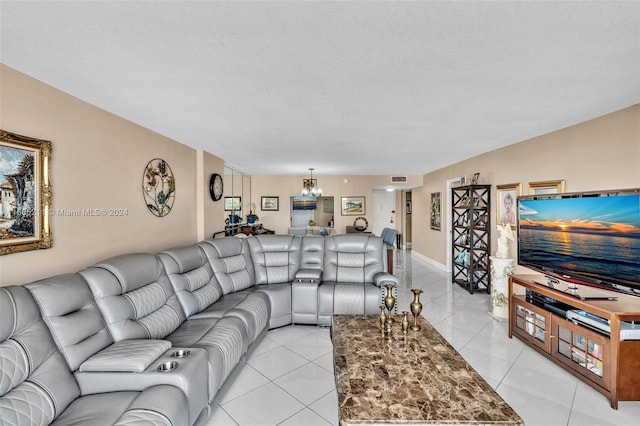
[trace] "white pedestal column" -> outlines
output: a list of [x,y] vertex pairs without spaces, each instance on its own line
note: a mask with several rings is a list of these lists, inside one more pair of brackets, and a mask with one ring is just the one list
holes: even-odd
[[491,294],[492,306],[492,311],[487,313],[493,318],[500,321],[504,321],[508,319],[508,298],[507,294],[508,288],[508,278],[514,271],[514,259],[505,259],[492,256],[490,257],[491,265],[491,282],[492,290]]

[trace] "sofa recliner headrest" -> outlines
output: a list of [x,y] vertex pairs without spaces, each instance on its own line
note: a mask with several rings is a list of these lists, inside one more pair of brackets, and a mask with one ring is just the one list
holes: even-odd
[[24,285],[32,294],[41,309],[47,317],[62,316],[81,310],[92,304],[93,298],[87,283],[82,275],[75,273],[70,273],[50,277]]
[[[243,244],[246,244],[246,239],[234,238],[223,238],[219,239],[205,240],[198,244],[206,251],[210,248],[214,250],[217,258],[227,258],[235,255],[239,255],[243,253]],[[206,254],[209,256],[210,252]]]
[[182,274],[191,271],[204,265],[207,261],[205,254],[199,246],[195,245],[190,245],[192,246],[178,247],[160,252],[171,257],[176,263],[178,267],[178,271],[171,271],[171,273],[177,273]]
[[102,268],[112,273],[117,279],[122,287],[122,293],[126,293],[130,291],[135,290],[153,282],[157,282],[162,276],[166,275],[163,267],[156,255],[147,253],[133,253],[113,257],[102,262],[95,264],[94,267]]
[[[255,241],[259,242],[260,246],[269,251],[290,251],[299,249],[302,237],[291,235],[269,235],[265,236],[261,235],[257,235],[251,241]],[[250,246],[255,246],[255,244],[250,244]]]
[[20,286],[10,286],[8,287],[0,287],[0,343],[11,337],[22,332],[29,327],[31,323],[41,319],[40,314],[27,289]]

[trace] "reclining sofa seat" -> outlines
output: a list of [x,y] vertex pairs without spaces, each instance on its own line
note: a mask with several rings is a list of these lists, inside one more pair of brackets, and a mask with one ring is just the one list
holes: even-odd
[[[157,254],[166,270],[168,277],[189,320],[208,318],[218,319],[227,316],[233,316],[242,320],[247,330],[249,338],[249,346],[257,342],[266,331],[271,310],[267,296],[261,293],[256,293],[251,286],[234,292],[234,285],[221,286],[212,268],[204,249],[196,244],[183,247],[170,249]],[[236,252],[238,263],[243,265],[244,261],[241,252]],[[213,257],[220,256],[220,251],[216,251]],[[229,264],[236,265],[232,260]],[[229,280],[223,279],[228,284]]]
[[209,383],[208,390],[210,404],[222,385],[246,353],[249,343],[249,332],[244,321],[236,316],[226,315],[220,318],[194,318],[188,320],[161,262],[158,256],[146,253],[134,253],[113,257],[79,272],[86,280],[93,294],[95,301],[105,320],[108,329],[115,342],[131,339],[161,339],[168,340],[176,347],[205,349],[208,356]]
[[18,286],[0,287],[0,366],[0,418],[3,425],[81,425],[85,426],[122,425],[170,425],[181,426],[190,424],[187,417],[187,402],[185,396],[178,388],[167,385],[152,386],[142,391],[126,391],[85,394],[81,391],[64,358],[54,343],[48,328],[42,320],[37,306],[26,288]]
[[158,367],[164,362],[177,360],[171,355],[179,348],[171,348],[170,341],[146,339],[114,342],[106,328],[103,318],[95,303],[87,283],[80,274],[72,273],[47,278],[24,285],[36,303],[58,349],[63,355],[79,386],[81,394],[88,394],[127,390],[140,391],[148,387],[161,384],[175,385],[186,395],[189,406],[188,411],[189,425],[207,416],[208,381],[201,371],[207,368],[207,357],[205,350],[190,348],[189,359],[180,360],[180,368],[170,372],[158,372]]
[[386,272],[386,258],[383,254],[383,242],[381,237],[345,234],[325,238],[322,282],[318,289],[318,325],[329,326],[333,314],[377,314],[385,293],[381,288],[386,282],[395,284],[397,290],[398,278]]
[[300,236],[288,235],[257,235],[246,239],[254,268],[256,289],[268,295],[272,310],[269,328],[281,327],[292,323],[292,292],[291,285],[301,267],[300,260],[303,240]]

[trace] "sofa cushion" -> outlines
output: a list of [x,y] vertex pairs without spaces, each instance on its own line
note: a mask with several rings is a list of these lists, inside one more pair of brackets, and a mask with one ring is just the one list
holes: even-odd
[[197,244],[202,248],[209,262],[217,280],[221,287],[224,294],[227,294],[248,288],[255,285],[255,278],[252,260],[251,260],[247,238],[224,238],[220,239],[209,239]]
[[216,393],[220,388],[231,372],[239,363],[249,346],[249,337],[245,323],[237,317],[228,316],[220,319],[204,318],[193,318],[187,321],[177,330],[166,338],[176,347],[191,347],[202,348],[207,351],[209,366],[209,385],[210,401],[214,398]]
[[189,424],[188,412],[184,408],[186,401],[184,394],[172,386],[161,385],[150,388],[143,392],[128,391],[89,395],[76,400],[68,408],[51,426],[73,425],[92,426],[117,425],[157,425],[161,426],[170,425],[185,425]]
[[26,424],[47,425],[63,412],[71,402],[79,396],[80,391],[64,359],[53,342],[46,326],[42,321],[36,305],[25,287],[0,287],[0,339],[0,404],[0,419],[7,419],[8,424]]
[[286,235],[260,235],[247,239],[253,264],[256,284],[269,284],[288,283],[292,282],[295,277],[296,271],[300,270],[300,263],[302,238],[298,236]]
[[362,283],[373,283],[377,274],[384,271],[383,244],[381,237],[350,234],[325,237],[325,247],[323,277],[323,282]]
[[223,295],[223,291],[215,276],[208,260],[203,250],[197,245],[169,249],[158,254],[173,287],[187,317],[202,311],[220,299]]
[[269,305],[270,311],[268,328],[270,329],[291,324],[292,320],[292,287],[290,283],[283,283],[277,284],[260,285],[256,287],[256,292],[260,292],[266,294],[269,299]]
[[324,282],[318,288],[318,325],[327,326],[331,325],[331,317],[335,314],[379,314],[379,307],[382,303],[382,295],[384,291],[375,285],[370,283],[357,284],[351,283],[328,283]]
[[184,311],[158,257],[152,254],[142,253],[134,253],[113,257],[79,272],[87,281],[114,341],[129,339],[161,339],[177,329],[187,319]]
[[325,242],[325,237],[317,236],[304,236],[302,243],[302,248],[300,266],[301,270],[322,270],[324,266]]
[[80,274],[64,274],[26,284],[25,286],[34,298],[44,320],[51,333],[58,348],[62,353],[72,371],[77,370],[81,363],[91,356],[113,343],[102,316],[94,302],[93,297],[86,282]]

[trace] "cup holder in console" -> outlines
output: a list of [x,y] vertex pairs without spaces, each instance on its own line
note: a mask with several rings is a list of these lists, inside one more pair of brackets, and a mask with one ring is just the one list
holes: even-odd
[[158,368],[157,370],[161,372],[168,372],[173,370],[178,367],[178,362],[176,361],[166,361],[168,362],[163,362]]
[[191,351],[188,349],[181,349],[174,351],[171,355],[171,357],[177,358],[181,358],[185,357],[189,355]]

